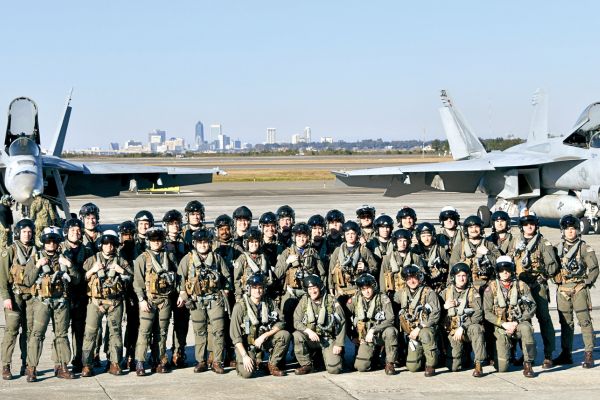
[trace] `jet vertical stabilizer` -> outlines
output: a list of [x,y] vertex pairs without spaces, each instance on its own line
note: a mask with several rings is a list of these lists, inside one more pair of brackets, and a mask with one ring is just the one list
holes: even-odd
[[466,121],[455,107],[446,90],[441,90],[441,96],[443,107],[439,109],[442,122],[449,144],[450,149],[455,160],[478,158],[482,157],[486,152],[483,146]]
[[527,138],[527,142],[532,144],[541,142],[547,140],[549,132],[548,129],[548,106],[547,95],[544,89],[538,88],[534,93],[532,98],[533,112],[531,121],[529,134]]
[[71,89],[68,96],[62,118],[60,123],[57,128],[50,150],[50,154],[57,157],[60,157],[63,150],[64,143],[69,122],[72,108],[70,105],[73,89]]

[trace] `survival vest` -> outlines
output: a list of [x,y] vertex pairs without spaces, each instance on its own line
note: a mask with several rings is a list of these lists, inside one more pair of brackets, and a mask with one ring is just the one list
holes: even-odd
[[472,276],[472,281],[475,283],[483,281],[486,282],[491,278],[485,273],[488,266],[483,264],[489,262],[487,255],[480,258],[478,257],[476,252],[476,248],[482,245],[486,246],[485,245],[485,239],[481,239],[481,242],[479,244],[475,245],[475,249],[473,249],[470,240],[466,239],[462,242],[461,251],[461,258],[470,268]]
[[189,297],[201,297],[210,295],[215,293],[222,289],[221,276],[216,256],[213,252],[208,253],[206,259],[203,261],[195,249],[188,255],[188,269],[184,284],[185,290]]
[[168,254],[165,252],[160,252],[158,256],[162,258],[162,266],[156,259],[154,255],[150,253],[150,250],[146,250],[143,254],[145,258],[145,283],[146,293],[149,299],[158,298],[162,299],[168,297],[175,289],[175,273],[169,270],[169,265]]
[[401,274],[403,268],[414,263],[414,259],[416,256],[410,251],[403,257],[398,251],[394,251],[389,256],[389,265],[384,272],[385,290],[388,291],[399,291],[406,286]]
[[[467,289],[460,293],[457,298],[458,302],[458,306],[454,307],[448,309],[445,317],[444,326],[447,332],[451,335],[453,335],[455,331],[461,324],[461,319],[465,314],[465,309],[470,307],[473,303],[474,299],[475,291],[474,287],[468,287]],[[454,294],[455,288],[454,284],[447,287],[444,298],[445,302],[450,301],[455,299]]]
[[[34,257],[33,261],[36,262],[42,258],[46,257],[49,263],[45,264],[49,267],[49,271],[44,273],[41,267],[40,271],[34,287],[35,295],[43,299],[51,298],[53,299],[64,298],[68,298],[68,283],[71,279],[66,272],[62,272],[59,262],[59,252],[50,257],[43,251],[39,251]],[[67,277],[63,277],[66,273]]]
[[362,257],[361,253],[362,245],[357,242],[353,247],[351,251],[348,251],[347,244],[343,242],[339,249],[337,259],[334,267],[332,271],[333,283],[338,295],[353,295],[358,291],[354,283],[358,274],[357,270],[357,266]]
[[302,282],[304,277],[308,275],[315,274],[320,275],[320,271],[316,270],[316,257],[318,257],[315,250],[309,247],[304,249],[303,253],[301,255],[296,245],[293,245],[287,249],[290,255],[297,255],[299,264],[298,266],[291,266],[286,270],[285,277],[285,286],[294,290],[299,290],[304,293]]
[[536,235],[527,242],[523,237],[517,244],[514,254],[514,259],[517,277],[521,280],[529,284],[535,282],[540,276],[544,279],[548,278],[546,273],[543,268],[541,249],[541,242],[542,238],[540,234],[536,232]]
[[10,274],[9,278],[12,285],[13,293],[18,294],[32,294],[32,288],[24,285],[23,284],[25,269],[27,263],[31,257],[35,256],[35,246],[25,247],[16,242],[11,245],[14,255],[12,260],[12,264],[10,268]]
[[368,304],[360,292],[358,292],[353,298],[352,300],[355,305],[354,310],[354,314],[352,318],[353,325],[355,326],[360,340],[364,339],[370,329],[376,324],[384,321],[386,317],[383,308],[381,298],[381,293],[376,293]]
[[341,318],[335,310],[335,304],[336,300],[326,293],[321,297],[321,303],[317,311],[313,308],[316,306],[308,296],[305,297],[304,312],[304,316],[302,322],[310,329],[316,332],[319,336],[332,338],[336,336],[338,332],[337,331]]
[[400,295],[400,326],[405,333],[409,334],[414,329],[418,327],[422,319],[422,313],[426,311],[427,298],[431,290],[428,286],[420,285],[412,296],[408,287],[403,289]]
[[264,297],[257,307],[259,314],[258,316],[253,309],[248,295],[244,294],[240,303],[243,307],[243,323],[242,328],[246,336],[247,342],[249,346],[253,346],[255,339],[263,333],[272,329],[273,325],[279,321],[279,317],[274,305],[271,300]]
[[270,277],[270,270],[267,262],[267,258],[265,254],[261,253],[256,253],[256,262],[252,255],[252,254],[246,251],[242,255],[236,262],[237,262],[240,268],[243,268],[241,279],[241,287],[243,288],[246,286],[247,280],[250,276],[257,273],[261,273],[266,277]]
[[494,299],[493,308],[493,313],[497,316],[499,321],[506,322],[519,322],[520,318],[518,316],[522,314],[524,307],[521,302],[519,302],[525,289],[525,283],[519,280],[517,285],[513,280],[506,296],[501,288],[502,286],[498,279],[489,282],[489,286]]
[[131,281],[131,277],[124,278],[122,275],[113,270],[109,270],[109,266],[114,263],[120,265],[121,257],[116,256],[106,259],[104,257],[99,251],[94,257],[96,261],[101,264],[104,268],[102,273],[98,274],[99,271],[93,274],[88,281],[88,296],[93,299],[114,300],[122,300],[126,293],[127,282]]

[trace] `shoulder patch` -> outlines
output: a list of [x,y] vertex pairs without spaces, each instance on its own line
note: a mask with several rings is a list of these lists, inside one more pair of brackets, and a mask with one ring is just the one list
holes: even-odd
[[547,240],[545,240],[544,243],[544,245],[548,246],[552,246],[552,244]]
[[7,250],[3,250],[1,254],[2,257],[7,257],[8,253]]
[[385,305],[386,304],[391,303],[391,301],[388,296],[381,296],[381,303]]
[[[475,298],[479,298],[481,297],[478,291],[475,290],[473,293],[473,297]],[[486,290],[487,292],[487,287]]]
[[487,286],[485,290],[485,292],[491,292],[492,290],[490,286]]

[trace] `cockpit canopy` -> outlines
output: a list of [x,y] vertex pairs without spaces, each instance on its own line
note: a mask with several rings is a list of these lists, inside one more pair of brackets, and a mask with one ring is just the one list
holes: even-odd
[[9,106],[8,117],[8,121],[5,139],[5,147],[8,148],[12,142],[19,137],[26,136],[32,139],[36,144],[40,144],[38,117],[38,111],[37,106],[34,101],[26,97],[20,97],[13,100]]
[[575,124],[573,133],[566,138],[563,142],[564,144],[576,147],[585,148],[600,148],[600,103],[593,103],[584,110]]
[[40,155],[40,150],[38,145],[32,140],[29,137],[23,136],[12,141],[8,149],[9,156],[32,156],[36,157]]

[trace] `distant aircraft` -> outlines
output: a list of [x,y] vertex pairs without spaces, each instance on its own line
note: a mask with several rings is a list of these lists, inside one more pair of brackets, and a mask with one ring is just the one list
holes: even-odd
[[394,197],[425,190],[461,192],[467,193],[480,192],[488,195],[487,206],[480,206],[478,213],[489,226],[491,211],[503,210],[516,217],[522,208],[528,208],[542,218],[557,219],[569,213],[582,218],[582,231],[587,233],[590,229],[600,234],[600,216],[598,210],[600,199],[600,103],[593,103],[584,110],[567,137],[549,138],[547,126],[547,102],[545,92],[538,90],[534,96],[534,112],[528,137],[525,143],[514,146],[504,151],[487,152],[455,106],[446,91],[442,90],[441,95],[443,106],[439,111],[453,157],[456,161],[344,171],[333,171],[338,181],[348,186],[369,187],[386,189],[385,196]]
[[224,173],[219,168],[203,169],[117,164],[97,162],[77,162],[65,160],[60,157],[63,147],[71,112],[71,96],[69,94],[61,122],[56,132],[49,154],[42,154],[40,147],[40,134],[38,122],[38,109],[34,101],[26,97],[15,98],[10,104],[8,112],[8,120],[4,148],[0,150],[0,170],[2,174],[0,181],[0,189],[4,195],[9,193],[16,202],[26,205],[30,204],[33,198],[38,195],[57,198],[59,205],[68,217],[70,213],[67,196],[84,195],[88,194],[105,197],[115,196],[130,187],[131,180],[135,180],[139,186],[153,184],[169,186],[184,186],[211,182],[213,173]]

